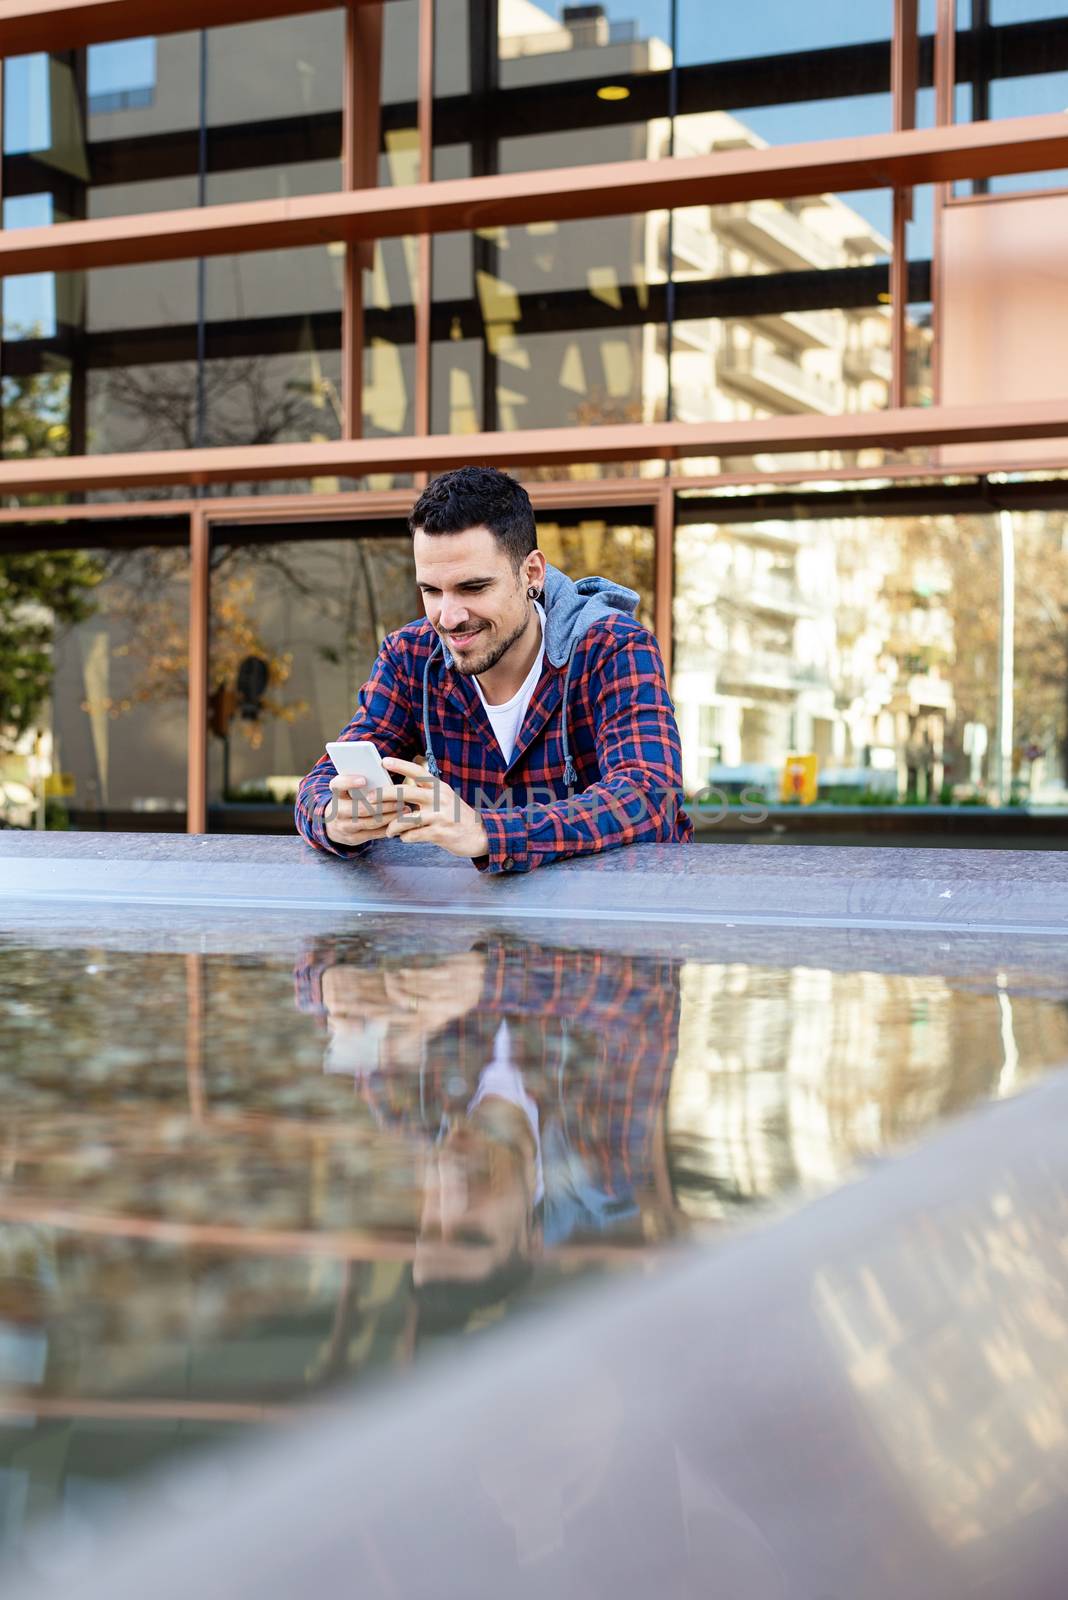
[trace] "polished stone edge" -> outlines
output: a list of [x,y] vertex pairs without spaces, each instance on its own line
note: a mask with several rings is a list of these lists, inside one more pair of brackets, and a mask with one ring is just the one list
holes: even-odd
[[396,910],[369,914],[321,908],[205,910],[201,907],[168,907],[164,916],[157,906],[124,904],[107,906],[70,901],[0,900],[0,947],[169,955],[244,956],[271,961],[353,959],[351,941],[374,942],[394,960],[427,959],[460,953],[496,938],[555,949],[588,950],[620,956],[753,967],[926,976],[982,989],[1061,1001],[1068,990],[1068,939],[939,928],[912,930],[812,926],[783,928],[720,922],[657,925],[654,938],[647,922],[621,922],[610,915],[561,925],[544,918],[517,920],[466,915],[420,919]]
[[1068,855],[1019,852],[902,851],[741,846],[640,846],[553,865],[533,873],[490,877],[431,848],[393,845],[357,861],[345,861],[311,850],[299,839],[129,835],[41,835],[0,836],[0,929],[5,925],[4,905],[16,900],[83,908],[87,918],[107,907],[198,908],[204,911],[331,911],[366,914],[403,911],[427,920],[458,915],[567,925],[599,920],[663,927],[712,924],[785,929],[955,930],[1059,939],[1068,933]]
[[[1068,850],[1043,852],[914,847],[749,844],[708,842],[691,846],[645,844],[553,863],[551,877],[666,875],[688,879],[758,874],[763,877],[805,877],[848,876],[856,880],[895,881],[951,876],[961,881],[1035,882],[1068,888]],[[208,864],[286,864],[312,874],[369,873],[397,864],[407,867],[417,863],[420,872],[451,872],[465,879],[480,878],[469,865],[433,848],[384,842],[359,861],[345,861],[310,847],[296,835],[203,835],[128,833],[73,833],[0,830],[0,883],[5,860],[125,860]],[[495,882],[543,881],[548,874],[544,869],[525,880],[512,878]]]

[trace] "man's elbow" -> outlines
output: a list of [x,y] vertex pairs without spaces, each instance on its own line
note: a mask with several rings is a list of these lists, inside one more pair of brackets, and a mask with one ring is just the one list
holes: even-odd
[[635,774],[633,799],[627,807],[628,816],[633,832],[633,842],[663,843],[671,841],[675,835],[676,818],[680,803],[680,791],[678,786],[665,782],[652,773]]

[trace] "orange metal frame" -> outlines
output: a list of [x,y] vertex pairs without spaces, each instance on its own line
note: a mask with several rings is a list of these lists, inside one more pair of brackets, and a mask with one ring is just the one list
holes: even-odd
[[[157,35],[333,9],[340,0],[152,0],[148,7],[144,0],[5,0],[0,20],[0,54],[5,57],[41,51],[68,50],[94,44],[142,35],[148,27]],[[374,4],[377,0],[343,0],[350,4]]]
[[1040,116],[681,158],[629,161],[247,202],[54,224],[0,235],[0,276],[98,268],[404,236],[639,213],[646,210],[805,196],[826,191],[842,192],[1046,170],[1068,165],[1068,128],[1062,115]]
[[448,470],[471,460],[498,466],[563,466],[581,462],[672,461],[696,457],[728,458],[763,453],[880,449],[892,451],[943,444],[978,444],[992,439],[1025,440],[1060,437],[1068,433],[1068,397],[1062,400],[1000,406],[918,407],[837,415],[791,414],[745,421],[600,425],[595,428],[528,429],[513,433],[414,436],[75,457],[23,458],[0,462],[0,495],[56,494],[113,489],[142,490],[166,484],[205,485],[332,476],[358,478],[366,474]]

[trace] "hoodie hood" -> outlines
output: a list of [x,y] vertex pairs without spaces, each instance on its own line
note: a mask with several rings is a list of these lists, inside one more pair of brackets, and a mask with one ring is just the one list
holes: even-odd
[[637,611],[639,596],[635,591],[599,576],[588,576],[575,582],[550,564],[547,568],[542,600],[546,615],[545,644],[547,658],[555,668],[565,665],[580,638],[607,615],[614,611],[633,616]]

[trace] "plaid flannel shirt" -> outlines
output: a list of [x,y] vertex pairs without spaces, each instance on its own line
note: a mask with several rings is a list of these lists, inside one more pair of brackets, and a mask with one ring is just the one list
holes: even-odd
[[[464,1112],[493,1053],[495,1036],[502,1018],[512,1024],[515,1059],[544,1119],[561,1116],[571,1147],[583,1158],[592,1181],[607,1196],[622,1198],[655,1188],[663,1114],[677,1057],[680,1004],[680,963],[667,958],[543,946],[493,937],[476,945],[486,956],[486,971],[479,1005],[429,1040],[421,1070],[379,1070],[358,1085],[380,1126],[434,1139],[444,1118]],[[329,948],[316,951],[295,969],[296,1003],[305,1012],[322,1013],[322,971],[331,958]]]
[[[681,805],[681,746],[657,641],[645,627],[624,613],[613,613],[593,624],[576,645],[567,703],[562,703],[566,671],[546,661],[521,726],[511,763],[506,763],[474,684],[439,658],[430,666],[429,735],[442,780],[479,812],[489,843],[488,855],[474,864],[493,873],[524,872],[558,859],[643,842],[690,842],[694,827]],[[426,754],[422,721],[423,671],[439,640],[430,622],[423,618],[386,637],[370,677],[359,693],[357,711],[339,738],[372,740],[382,754],[410,760]],[[337,769],[325,754],[301,783],[296,804],[296,827],[310,844],[344,858],[361,854],[374,844],[346,847],[328,839],[324,814],[332,799],[329,784]],[[577,782],[570,793],[564,774],[563,720],[566,715]]]

